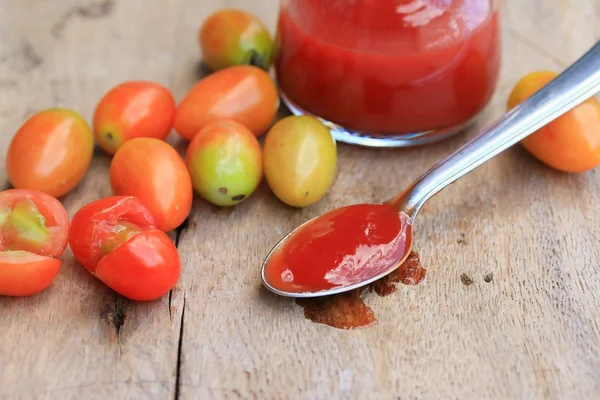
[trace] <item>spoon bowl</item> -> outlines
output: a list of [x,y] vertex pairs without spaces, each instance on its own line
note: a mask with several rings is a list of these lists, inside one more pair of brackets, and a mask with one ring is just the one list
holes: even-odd
[[[261,270],[261,278],[264,285],[268,290],[283,296],[303,298],[325,296],[350,291],[369,284],[387,275],[401,265],[408,257],[412,248],[413,240],[410,218],[403,212],[397,213],[395,209],[389,206],[373,204],[369,205],[361,204],[342,208],[308,220],[283,237],[267,256]],[[376,243],[371,242],[365,245],[360,249],[356,248],[352,256],[335,262],[336,268],[322,270],[320,275],[315,274],[315,278],[320,278],[325,282],[331,283],[331,287],[310,288],[303,290],[306,277],[295,277],[297,282],[299,279],[302,283],[298,285],[286,285],[285,275],[292,276],[298,272],[302,273],[302,263],[285,267],[281,259],[282,253],[294,253],[304,258],[301,250],[286,248],[296,235],[304,233],[309,230],[320,230],[320,226],[314,227],[338,211],[352,211],[360,207],[385,207],[398,216],[399,224],[387,238]],[[372,225],[370,229],[379,232],[386,229]],[[382,224],[390,225],[389,214]],[[325,234],[319,238],[332,239]],[[338,216],[344,218],[343,214]]]
[[413,244],[412,231],[417,214],[426,201],[453,182],[581,103],[600,91],[600,41],[578,60],[548,84],[502,117],[459,149],[431,168],[395,197],[381,204],[359,204],[334,210],[305,222],[288,234],[271,250],[262,264],[261,277],[263,283],[271,292],[288,297],[319,297],[350,291],[369,284],[389,274],[401,265],[409,255]]

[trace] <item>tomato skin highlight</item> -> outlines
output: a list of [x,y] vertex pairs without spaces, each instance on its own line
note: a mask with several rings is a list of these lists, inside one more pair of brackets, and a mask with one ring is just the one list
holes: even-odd
[[[138,198],[131,196],[113,196],[92,202],[77,212],[72,219],[69,240],[73,253],[78,261],[92,274],[118,293],[133,300],[153,300],[165,294],[177,283],[181,273],[179,253],[167,234],[156,228],[155,221],[150,211]],[[132,236],[119,237],[124,242],[114,241],[115,237],[119,238],[114,229],[119,226],[128,228]],[[102,246],[108,243],[115,246]]]
[[75,188],[87,173],[93,155],[94,141],[91,129],[83,118],[72,110],[61,108],[53,108],[38,112],[32,116],[20,127],[11,141],[7,154],[7,172],[9,180],[15,188],[41,191],[55,197],[61,197]]
[[180,260],[176,247],[168,236],[163,232],[157,229],[151,229],[137,235],[101,259],[94,275],[118,293],[133,300],[154,300],[169,292],[176,284],[180,276]]
[[165,140],[170,132],[175,115],[176,103],[171,91],[159,83],[148,81],[126,81],[110,89],[101,99],[95,109],[93,120],[94,135],[102,149],[112,155],[126,142],[137,137],[151,137],[161,140]]
[[179,104],[176,113],[174,124],[175,129],[185,140],[191,140],[202,129],[209,124],[221,119],[230,119],[247,127],[257,137],[263,135],[271,125],[275,119],[279,103],[278,91],[274,82],[267,72],[257,67],[246,65],[240,65],[227,68],[216,72],[199,81],[188,92]]
[[137,197],[145,206],[149,208],[156,221],[157,227],[165,232],[169,232],[181,225],[188,216],[191,210],[193,194],[192,183],[190,175],[183,159],[174,148],[164,141],[150,138],[136,138],[124,144],[114,156],[110,168],[110,178],[112,190],[115,195],[128,195]]
[[[54,258],[46,257],[23,251],[0,252],[0,296],[29,296],[40,292],[50,286],[58,274],[61,266],[61,261]],[[24,259],[20,262],[8,259],[7,253],[18,253],[23,253],[18,256]]]
[[[541,128],[521,141],[521,145],[533,156],[546,165],[557,170],[570,173],[584,172],[593,168],[600,164],[600,99],[592,97],[577,106]],[[552,71],[536,71],[526,75],[517,82],[510,93],[506,106],[509,111],[554,79],[558,74]]]

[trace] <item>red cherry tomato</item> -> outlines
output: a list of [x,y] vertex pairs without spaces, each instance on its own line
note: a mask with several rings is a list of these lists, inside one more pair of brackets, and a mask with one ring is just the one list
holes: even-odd
[[123,145],[113,157],[110,167],[110,180],[113,194],[120,196],[124,195],[136,197],[147,207],[155,218],[157,227],[165,232],[169,232],[180,226],[189,215],[192,205],[193,191],[191,178],[184,161],[175,149],[166,142],[152,138],[136,138]]
[[118,293],[133,300],[151,300],[161,297],[174,287],[180,277],[180,260],[177,249],[169,237],[163,232],[156,228],[155,220],[149,209],[138,199],[132,196],[112,196],[95,201],[85,206],[74,215],[69,233],[69,244],[77,260],[91,273]]
[[113,154],[126,142],[137,137],[147,137],[165,140],[171,129],[175,115],[176,105],[175,100],[170,90],[160,84],[149,81],[127,81],[116,86],[107,92],[99,102],[94,113],[93,124],[94,134],[100,146],[109,154]]
[[37,293],[48,287],[54,280],[60,270],[61,262],[57,259],[63,252],[67,244],[68,232],[68,216],[63,206],[56,198],[42,192],[22,189],[13,189],[0,192],[0,295],[11,296],[25,296]]
[[37,255],[33,253],[22,251],[5,251],[0,253],[0,295],[9,296],[26,296],[35,294],[40,292],[49,286],[54,280],[58,274],[61,265],[61,261],[57,259]]

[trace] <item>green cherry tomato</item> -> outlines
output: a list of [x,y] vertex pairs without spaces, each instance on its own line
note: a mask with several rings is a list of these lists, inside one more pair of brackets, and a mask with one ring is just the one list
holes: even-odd
[[283,202],[294,207],[305,207],[315,203],[325,196],[333,182],[335,175],[337,159],[336,144],[328,128],[315,118],[307,116],[289,116],[278,121],[269,131],[266,136],[263,151],[265,176],[269,186],[276,196]]
[[209,16],[200,29],[198,38],[204,61],[212,70],[218,70],[231,66],[249,64],[268,70],[272,63],[273,51],[273,39],[267,27],[256,16],[238,9],[223,9]]
[[194,189],[206,200],[218,206],[231,206],[241,202],[250,196],[259,184],[262,177],[262,156],[259,142],[253,133],[241,124],[231,120],[220,120],[208,125],[199,132],[190,143],[186,155],[186,162],[191,176]]

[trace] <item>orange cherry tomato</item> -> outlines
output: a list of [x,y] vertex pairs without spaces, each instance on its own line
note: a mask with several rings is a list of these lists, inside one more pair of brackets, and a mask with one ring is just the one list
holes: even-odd
[[[582,172],[591,169],[600,164],[600,102],[596,97],[592,97],[548,124],[524,139],[520,142],[528,152],[545,164],[555,169],[566,172]],[[517,82],[509,96],[507,103],[507,109],[512,109],[541,88],[555,78],[558,74],[551,71],[537,71],[526,75]]]
[[110,154],[114,154],[119,147],[129,140],[138,137],[150,137],[165,140],[171,130],[175,114],[176,104],[172,94],[168,89],[160,84],[148,81],[127,81],[116,86],[107,92],[99,102],[94,113],[93,126],[95,137],[101,147]]
[[0,192],[0,295],[9,296],[26,296],[38,293],[48,287],[55,279],[60,269],[61,263],[57,258],[62,254],[66,246],[68,237],[68,219],[66,211],[60,202],[55,198],[42,192],[22,189],[12,189]]
[[204,22],[198,34],[198,40],[203,56],[204,62],[213,70],[217,70],[235,65],[250,64],[268,70],[271,65],[273,56],[273,39],[268,29],[260,19],[248,12],[237,9],[222,9],[209,16]]
[[226,68],[212,74],[195,84],[179,104],[176,113],[174,125],[175,130],[185,139],[190,140],[203,128],[210,123],[220,119],[231,119],[245,126],[257,136],[264,134],[274,121],[279,103],[278,91],[273,81],[267,72],[257,67],[248,65],[241,65]]
[[127,195],[137,197],[151,212],[155,219],[158,229],[168,232],[182,224],[189,214],[191,209],[193,193],[191,178],[184,161],[174,148],[167,143],[158,139],[150,138],[136,138],[127,142],[115,153],[110,166],[110,180],[114,195]]
[[17,131],[9,146],[7,156],[7,172],[9,180],[14,187],[20,189],[29,189],[43,192],[55,197],[60,197],[73,190],[86,174],[92,159],[94,147],[94,141],[93,134],[89,126],[83,118],[72,110],[61,108],[53,108],[38,112],[28,119]]
[[149,209],[137,198],[130,196],[113,196],[95,201],[83,207],[74,215],[69,232],[69,243],[75,257],[88,271],[118,293],[133,300],[151,300],[161,297],[174,287],[180,276],[180,260],[177,249],[169,237],[156,227],[154,218]]

